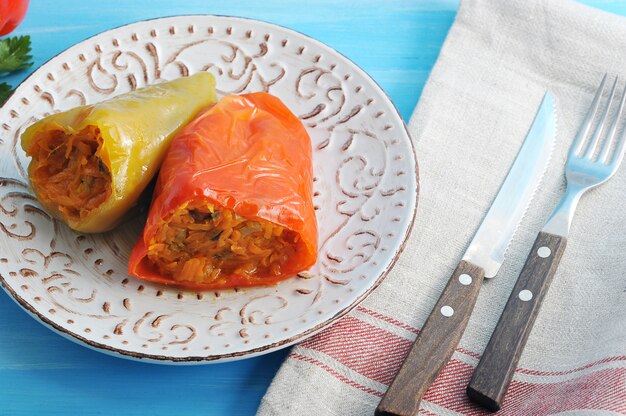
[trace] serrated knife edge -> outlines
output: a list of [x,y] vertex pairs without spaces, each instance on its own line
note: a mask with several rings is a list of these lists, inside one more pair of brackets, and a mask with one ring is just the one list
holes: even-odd
[[[551,160],[556,141],[557,123],[554,97],[550,91],[546,91],[536,114],[515,160],[473,238],[464,255],[463,259],[479,266],[485,270],[485,278],[495,277],[501,266],[512,240],[528,210],[542,182]],[[534,160],[529,154],[533,149],[531,141],[539,141],[535,135],[544,136],[544,141],[538,143],[545,145],[548,140],[547,153],[541,167],[533,166],[537,171],[529,174],[534,183],[529,186],[514,183],[523,179],[523,172],[519,172],[520,166]],[[519,189],[520,195],[518,204],[512,204],[511,211],[507,213],[503,201],[507,201],[507,191]],[[541,156],[535,162],[542,162]],[[542,127],[542,130],[534,131]],[[498,243],[504,243],[503,247]],[[532,178],[533,173],[537,176]]]

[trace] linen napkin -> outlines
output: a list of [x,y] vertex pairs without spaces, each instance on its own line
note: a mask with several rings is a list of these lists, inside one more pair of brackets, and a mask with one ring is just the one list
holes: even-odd
[[[514,160],[546,89],[555,94],[558,120],[557,145],[546,175],[513,241],[497,278],[485,282],[466,331],[453,357],[422,400],[421,415],[487,415],[465,397],[465,388],[503,309],[535,237],[563,193],[565,184],[563,173],[569,147],[604,72],[621,76],[620,88],[626,79],[626,20],[567,0],[462,0],[456,19],[408,126],[416,146],[421,186],[414,230],[402,256],[382,285],[365,301],[332,327],[296,346],[276,376],[259,409],[258,415],[371,415],[386,390],[491,203]],[[564,256],[520,361],[502,410],[501,415],[581,415],[626,413],[626,165],[611,180],[585,195],[579,204]]]

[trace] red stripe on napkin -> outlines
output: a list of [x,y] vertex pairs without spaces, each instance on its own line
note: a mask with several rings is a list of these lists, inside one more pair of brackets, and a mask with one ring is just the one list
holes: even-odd
[[288,356],[295,359],[313,364],[325,370],[330,374],[339,380],[349,385],[365,392],[380,397],[384,394],[375,390],[362,385],[344,376],[329,366],[315,359],[301,355],[296,353],[293,353]]
[[[626,361],[626,356],[616,356],[614,357],[609,357],[596,361],[592,362],[580,367],[568,370],[562,371],[546,372],[534,370],[529,369],[519,368],[515,371],[524,374],[543,376],[550,376],[565,375],[584,370],[600,364],[612,362]],[[625,392],[626,390],[626,386],[624,386]]]
[[357,306],[357,310],[389,323],[414,333],[419,334],[420,330],[409,325],[401,322],[396,319],[366,308],[361,306]]

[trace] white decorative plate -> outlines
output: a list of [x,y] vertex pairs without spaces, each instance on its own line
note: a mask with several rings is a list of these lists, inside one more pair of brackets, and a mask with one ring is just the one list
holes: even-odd
[[[105,352],[160,362],[205,362],[249,357],[281,348],[306,338],[340,318],[379,285],[398,257],[412,224],[417,200],[417,167],[412,145],[403,122],[387,96],[364,71],[330,48],[299,33],[270,24],[240,18],[209,16],[181,16],[145,21],[110,30],[77,44],[49,61],[24,81],[0,111],[0,279],[5,290],[28,312],[63,335]],[[32,122],[47,115],[82,104],[96,102],[145,85],[207,70],[216,76],[219,94],[265,90],[281,98],[302,120],[311,135],[314,152],[314,197],[319,227],[319,262],[309,271],[272,287],[206,292],[180,291],[127,276],[127,258],[142,226],[140,217],[107,234],[83,235],[75,233],[43,212],[29,189],[26,168],[28,162],[19,144],[20,133]]]

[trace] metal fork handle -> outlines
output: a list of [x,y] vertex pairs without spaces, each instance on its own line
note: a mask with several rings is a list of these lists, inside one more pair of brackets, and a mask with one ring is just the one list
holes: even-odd
[[566,246],[567,238],[540,231],[497,325],[467,388],[467,394],[471,400],[492,411],[496,411],[500,409],[525,345]]
[[581,197],[587,188],[574,184],[573,181],[568,181],[568,185],[565,194],[542,229],[542,232],[560,236],[567,237],[577,205]]

